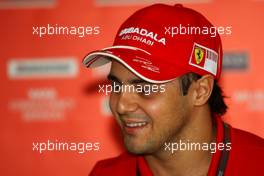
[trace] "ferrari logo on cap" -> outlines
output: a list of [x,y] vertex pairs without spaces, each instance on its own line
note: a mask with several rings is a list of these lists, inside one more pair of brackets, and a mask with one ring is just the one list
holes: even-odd
[[215,75],[217,74],[218,64],[218,53],[212,49],[202,45],[195,43],[194,43],[190,58],[189,63],[191,65],[201,70],[204,70]]
[[203,49],[199,48],[201,47],[196,47],[195,50],[194,55],[195,53],[195,58],[196,64],[200,64],[204,58],[204,53]]

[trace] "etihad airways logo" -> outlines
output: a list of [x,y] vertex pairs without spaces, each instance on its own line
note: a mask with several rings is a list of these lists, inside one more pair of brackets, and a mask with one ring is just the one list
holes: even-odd
[[[160,43],[164,45],[166,45],[166,39],[159,36],[158,34],[151,31],[148,31],[147,29],[136,27],[128,27],[130,28],[126,28],[120,31],[119,36],[131,34],[134,34],[135,33],[140,35],[144,37],[148,37],[155,41]],[[130,39],[142,41],[145,40],[141,38],[137,38],[130,36],[128,36],[122,39]],[[148,43],[150,44],[148,45],[153,45],[153,42],[147,41],[143,43],[149,44]]]

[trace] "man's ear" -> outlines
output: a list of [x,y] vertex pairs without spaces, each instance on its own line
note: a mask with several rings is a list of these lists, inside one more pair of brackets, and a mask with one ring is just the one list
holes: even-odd
[[200,106],[206,104],[209,99],[213,89],[214,83],[214,79],[212,75],[205,75],[196,81],[192,83],[195,83],[192,85],[193,99],[193,104],[196,106]]

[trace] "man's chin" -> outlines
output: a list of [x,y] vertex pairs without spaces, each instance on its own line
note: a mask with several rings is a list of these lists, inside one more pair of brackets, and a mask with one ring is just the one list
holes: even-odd
[[125,147],[129,153],[140,155],[143,154],[149,154],[153,152],[153,148],[152,150],[153,147],[149,146],[146,142],[145,144],[143,141],[134,142],[136,141],[126,141],[125,139],[124,143],[125,141]]
[[127,151],[133,154],[144,154],[146,151],[147,150],[143,143],[140,143],[138,142],[125,139],[124,143],[125,145],[125,149],[126,147]]
[[146,151],[135,147],[127,146],[126,147],[127,151],[130,153],[138,155],[146,154],[147,152]]

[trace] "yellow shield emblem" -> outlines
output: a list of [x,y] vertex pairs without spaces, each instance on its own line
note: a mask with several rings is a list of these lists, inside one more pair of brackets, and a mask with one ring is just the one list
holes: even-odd
[[197,47],[196,49],[195,47],[195,58],[196,64],[200,64],[202,61],[204,57],[204,51],[202,49]]

